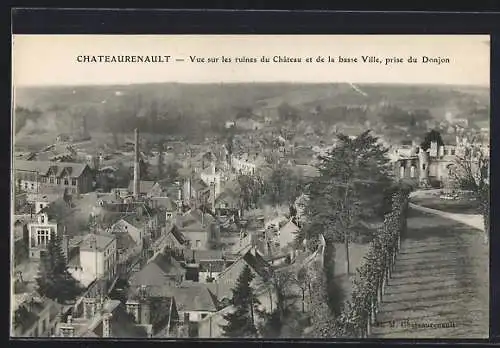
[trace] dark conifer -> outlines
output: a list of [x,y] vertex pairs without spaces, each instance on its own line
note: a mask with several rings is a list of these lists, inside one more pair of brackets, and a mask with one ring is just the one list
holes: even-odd
[[235,308],[234,312],[224,315],[224,318],[227,322],[227,324],[222,326],[224,334],[224,336],[229,337],[241,338],[242,337],[256,337],[258,335],[255,322],[258,310],[258,306],[260,303],[255,294],[250,284],[254,278],[254,276],[249,266],[245,266],[237,281],[235,288],[232,291],[233,295],[230,304]]

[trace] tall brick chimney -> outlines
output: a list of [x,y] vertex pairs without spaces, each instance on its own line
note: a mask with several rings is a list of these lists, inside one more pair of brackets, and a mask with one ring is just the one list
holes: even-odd
[[135,130],[135,142],[134,163],[134,167],[133,188],[134,193],[133,191],[134,198],[138,199],[140,192],[140,177],[139,156],[139,132],[137,128]]

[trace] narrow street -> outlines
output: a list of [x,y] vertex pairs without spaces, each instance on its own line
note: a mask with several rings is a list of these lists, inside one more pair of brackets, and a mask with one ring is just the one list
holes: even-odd
[[486,338],[489,334],[489,246],[484,244],[482,231],[453,220],[411,209],[408,221],[408,234],[402,244],[401,252],[396,262],[396,269],[388,286],[377,318],[378,324],[373,330],[372,337],[377,338]]

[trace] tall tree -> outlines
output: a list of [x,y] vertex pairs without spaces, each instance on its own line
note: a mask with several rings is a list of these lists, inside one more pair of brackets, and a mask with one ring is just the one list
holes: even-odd
[[420,146],[425,151],[427,151],[430,147],[432,142],[436,142],[438,146],[443,146],[444,144],[440,132],[437,130],[433,129],[426,134],[424,139]]
[[296,275],[291,271],[286,269],[273,272],[271,275],[265,282],[270,288],[272,311],[261,314],[265,317],[264,325],[262,325],[261,330],[266,337],[280,337],[285,326],[289,324],[292,318],[297,316],[295,305],[295,303],[298,297],[298,290],[296,284]]
[[258,306],[260,302],[256,296],[253,289],[250,284],[254,278],[254,276],[249,266],[246,265],[237,280],[235,288],[232,291],[232,298],[229,303],[234,307],[235,311],[224,315],[223,317],[227,322],[227,324],[222,326],[224,334],[224,336],[237,338],[252,337],[257,337],[256,318],[258,311]]
[[284,204],[288,205],[294,202],[299,195],[300,194],[301,182],[300,178],[289,168],[283,165],[278,165],[278,167],[274,169],[271,175],[265,183],[265,187],[264,189],[271,204],[276,205]]
[[63,250],[61,237],[53,233],[47,247],[47,251],[42,252],[38,273],[36,280],[38,292],[42,295],[61,303],[65,303],[74,299],[81,291],[78,281],[74,279],[68,271],[66,259]]
[[[339,133],[337,146],[324,156],[319,167],[320,176],[309,185],[309,203],[306,210],[310,222],[308,230],[310,238],[322,233],[326,242],[324,257],[324,269],[326,273],[326,283],[328,291],[328,296],[335,296],[334,274],[335,242],[343,242],[346,250],[346,258],[345,262],[346,274],[350,274],[350,267],[349,246],[355,227],[360,220],[371,218],[379,212],[387,188],[392,182],[388,159],[386,155],[387,151],[369,131],[365,131],[354,139]],[[330,306],[336,306],[339,302],[331,298]]]
[[240,198],[242,202],[242,208],[246,210],[251,207],[256,203],[256,199],[258,195],[258,184],[256,179],[251,177],[247,175],[239,175],[237,179],[240,189]]

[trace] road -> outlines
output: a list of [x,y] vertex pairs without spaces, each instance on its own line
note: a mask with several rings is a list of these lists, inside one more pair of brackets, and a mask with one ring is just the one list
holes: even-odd
[[408,221],[408,235],[402,243],[402,248],[397,260],[394,274],[388,286],[377,320],[379,324],[373,329],[372,337],[377,338],[486,338],[489,334],[489,247],[483,243],[482,233],[476,229],[457,221],[411,209]]
[[447,219],[453,220],[479,230],[484,231],[485,226],[484,225],[483,216],[479,214],[468,214],[450,213],[435,209],[424,207],[416,204],[410,203],[410,207],[414,209],[422,212],[440,216]]

